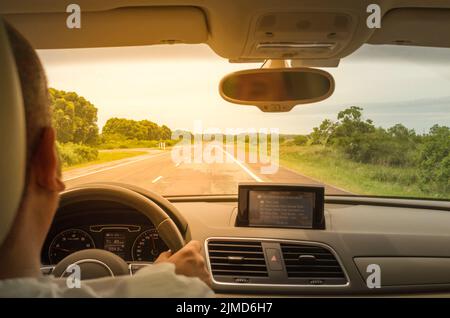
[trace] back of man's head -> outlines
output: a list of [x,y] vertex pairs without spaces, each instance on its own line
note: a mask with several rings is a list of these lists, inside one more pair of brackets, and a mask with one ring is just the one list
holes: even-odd
[[36,276],[40,274],[40,253],[41,249],[59,202],[59,192],[65,188],[60,176],[60,171],[55,146],[55,132],[51,125],[51,115],[47,85],[44,70],[35,51],[25,38],[10,25],[6,24],[6,30],[15,62],[22,92],[25,117],[26,135],[26,166],[22,168],[27,172],[21,201],[9,231],[4,240],[0,244],[0,279],[20,277]]
[[23,99],[25,113],[27,153],[27,182],[31,159],[39,141],[43,128],[51,126],[51,114],[46,76],[43,68],[37,54],[29,42],[13,27],[6,22],[6,28],[15,60],[20,81]]

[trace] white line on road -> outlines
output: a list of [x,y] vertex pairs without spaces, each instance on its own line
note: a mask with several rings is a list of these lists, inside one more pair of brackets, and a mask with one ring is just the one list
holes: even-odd
[[154,154],[156,155],[147,156],[144,158],[140,158],[135,160],[129,161],[119,164],[108,167],[94,171],[90,172],[77,176],[65,179],[62,180],[64,181],[68,181],[76,179],[94,174],[113,169],[124,166],[141,161],[152,158],[169,153],[171,152],[162,152],[164,153]]
[[152,183],[156,183],[157,182],[161,179],[162,179],[162,176],[159,176],[155,178],[152,182]]
[[263,180],[255,174],[247,167],[240,161],[234,157],[234,156],[224,149],[220,147],[216,146],[214,146],[224,152],[225,154],[237,164],[251,177],[256,181],[259,182],[263,182]]

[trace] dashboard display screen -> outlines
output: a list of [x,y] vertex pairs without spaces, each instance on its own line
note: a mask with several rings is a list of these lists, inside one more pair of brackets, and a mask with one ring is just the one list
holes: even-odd
[[121,231],[119,232],[106,232],[104,236],[104,249],[113,253],[123,258],[125,258],[125,251],[126,237],[125,232]]
[[315,199],[315,193],[292,191],[249,191],[249,226],[262,226],[267,225],[285,227],[293,227],[312,228],[313,222],[313,215]]
[[325,229],[324,208],[324,188],[321,186],[316,186],[293,184],[259,183],[242,183],[239,185],[238,206],[238,214],[236,220],[236,226],[257,227],[292,228],[313,229]]

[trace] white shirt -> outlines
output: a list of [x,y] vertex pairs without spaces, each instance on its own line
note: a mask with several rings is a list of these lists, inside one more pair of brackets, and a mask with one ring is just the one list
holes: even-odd
[[81,282],[80,288],[67,288],[66,278],[55,278],[52,276],[44,276],[37,278],[21,278],[0,280],[0,297],[43,297],[47,298],[70,297],[121,297],[125,298],[132,297],[213,297],[214,293],[204,282],[199,279],[176,274],[174,264],[168,263],[159,263],[161,264],[150,265],[143,268],[136,272],[134,276],[128,276],[108,277],[82,281]]

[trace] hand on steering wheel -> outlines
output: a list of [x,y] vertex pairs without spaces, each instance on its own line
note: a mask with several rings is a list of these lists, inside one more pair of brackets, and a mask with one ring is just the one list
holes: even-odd
[[211,286],[211,278],[210,274],[207,269],[204,257],[201,253],[201,246],[200,242],[196,241],[190,241],[180,250],[174,254],[170,251],[163,252],[155,261],[155,263],[169,262],[174,264],[176,268],[176,273],[182,275],[190,277],[198,277],[203,281],[209,286]]
[[[134,191],[116,185],[100,184],[94,184],[72,189],[62,194],[60,206],[64,206],[85,201],[105,201],[116,202],[127,206],[145,215],[154,226],[162,239],[170,249],[171,251],[176,252],[184,246],[185,242],[182,234],[174,222],[164,210],[154,202],[146,197]],[[108,251],[97,249],[86,249],[74,253],[67,256],[56,265],[53,271],[53,275],[60,277],[64,275],[68,266],[72,264],[76,264],[82,267],[82,279],[93,278],[107,276],[115,276],[128,274],[128,266],[126,262],[118,256]],[[190,261],[193,261],[194,257],[189,257]],[[194,252],[188,249],[188,254]]]

